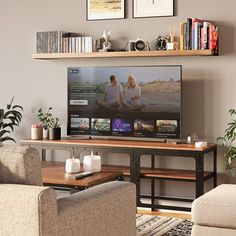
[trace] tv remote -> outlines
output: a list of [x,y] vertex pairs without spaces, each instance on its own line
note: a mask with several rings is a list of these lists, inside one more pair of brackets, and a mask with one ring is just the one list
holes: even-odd
[[86,172],[82,172],[75,175],[75,179],[79,179],[89,176],[93,174],[93,172],[84,171]]
[[73,174],[65,173],[65,178],[68,179],[75,180],[83,178],[89,176],[93,174],[93,172],[92,172],[84,171],[86,172],[77,173]]

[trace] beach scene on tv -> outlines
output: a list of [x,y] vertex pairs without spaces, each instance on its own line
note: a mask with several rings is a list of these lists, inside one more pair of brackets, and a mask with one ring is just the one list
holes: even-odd
[[80,106],[79,110],[89,111],[99,110],[97,111],[105,110],[113,112],[125,111],[128,112],[136,111],[149,112],[167,112],[180,113],[181,105],[181,66],[145,66],[143,67],[94,67],[72,68],[68,70],[69,88],[69,106]]

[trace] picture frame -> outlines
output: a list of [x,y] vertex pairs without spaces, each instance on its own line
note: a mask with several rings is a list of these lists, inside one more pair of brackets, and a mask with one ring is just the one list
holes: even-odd
[[125,1],[127,0],[112,0],[114,1],[108,0],[86,0],[86,13],[87,19],[88,21],[101,20],[105,20],[124,19],[125,17]]
[[174,0],[133,0],[132,8],[133,18],[142,18],[161,17],[174,16]]

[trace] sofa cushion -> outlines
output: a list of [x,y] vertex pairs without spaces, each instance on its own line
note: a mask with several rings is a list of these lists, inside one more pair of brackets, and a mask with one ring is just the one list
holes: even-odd
[[203,226],[222,227],[236,229],[236,185],[225,184],[219,186],[200,197],[193,202],[192,207],[192,218],[195,224],[201,225]]

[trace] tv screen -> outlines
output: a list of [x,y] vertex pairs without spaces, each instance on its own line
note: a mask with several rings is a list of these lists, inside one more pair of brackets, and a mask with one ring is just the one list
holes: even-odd
[[181,128],[181,88],[182,66],[138,66],[116,67],[88,67],[68,68],[68,135],[72,136],[105,137],[137,139],[179,139]]

